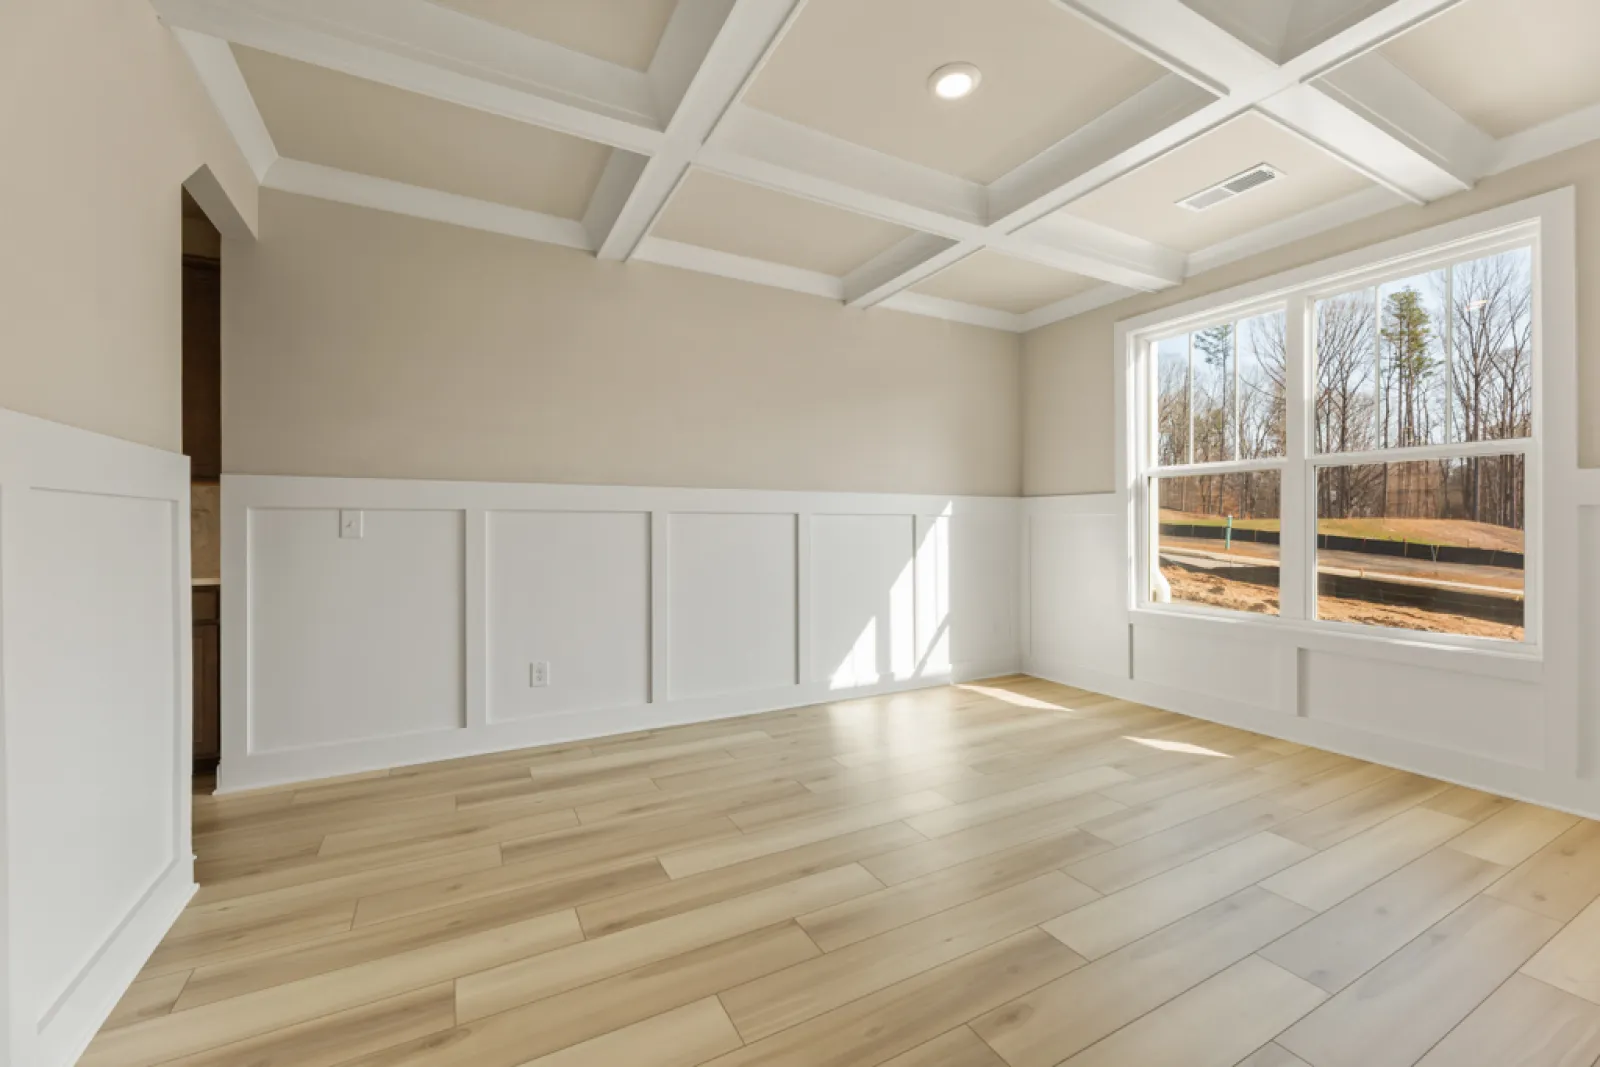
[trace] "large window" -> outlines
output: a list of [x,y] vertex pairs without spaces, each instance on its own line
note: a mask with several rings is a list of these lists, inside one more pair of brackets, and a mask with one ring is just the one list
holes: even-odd
[[1526,640],[1530,521],[1536,521],[1537,424],[1534,235],[1494,239],[1305,287],[1241,309],[1135,335],[1138,505],[1143,524],[1141,598],[1147,604],[1453,635],[1452,639]]

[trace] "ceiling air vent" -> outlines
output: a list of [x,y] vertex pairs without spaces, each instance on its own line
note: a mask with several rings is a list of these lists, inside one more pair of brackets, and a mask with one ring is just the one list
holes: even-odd
[[1218,204],[1276,180],[1282,176],[1280,172],[1270,165],[1263,163],[1192,195],[1178,202],[1179,206],[1198,212],[1206,210]]

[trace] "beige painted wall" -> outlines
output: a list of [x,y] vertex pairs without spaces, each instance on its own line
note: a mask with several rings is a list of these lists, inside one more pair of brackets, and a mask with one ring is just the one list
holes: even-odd
[[1114,487],[1114,325],[1117,321],[1523,198],[1570,185],[1577,188],[1580,435],[1580,463],[1586,467],[1600,466],[1600,141],[1481,181],[1476,188],[1427,206],[1402,208],[1208,272],[1166,293],[1141,295],[1031,333],[1024,337],[1024,494],[1055,495],[1111,491]]
[[0,406],[173,451],[181,446],[180,186],[199,166],[208,165],[246,223],[255,223],[256,182],[202,89],[186,56],[145,0],[3,0],[0,4],[0,279]]
[[1013,495],[1020,491],[1020,339],[1015,335],[896,312],[852,310],[822,299],[655,265],[606,263],[578,251],[264,190],[258,243],[224,241],[224,471],[242,473]]

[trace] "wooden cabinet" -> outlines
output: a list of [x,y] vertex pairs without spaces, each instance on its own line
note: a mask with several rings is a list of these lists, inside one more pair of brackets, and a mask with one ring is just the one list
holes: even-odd
[[193,632],[193,758],[198,771],[213,771],[220,756],[220,586],[195,586],[192,592]]

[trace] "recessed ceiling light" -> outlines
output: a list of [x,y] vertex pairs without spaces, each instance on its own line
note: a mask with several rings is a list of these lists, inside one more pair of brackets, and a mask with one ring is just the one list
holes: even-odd
[[929,86],[934,96],[942,100],[953,101],[965,98],[975,90],[981,81],[981,71],[973,64],[962,62],[943,65],[933,72],[929,79]]

